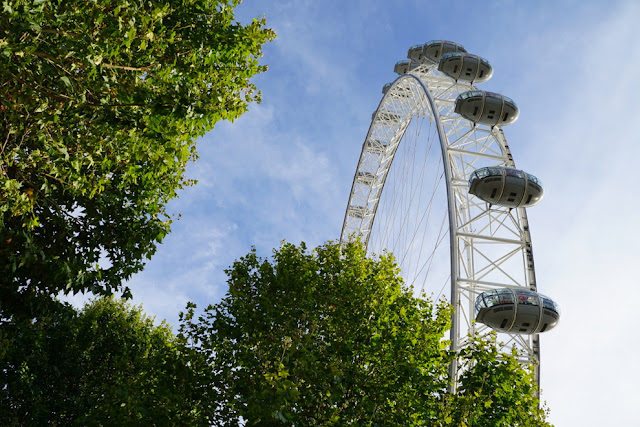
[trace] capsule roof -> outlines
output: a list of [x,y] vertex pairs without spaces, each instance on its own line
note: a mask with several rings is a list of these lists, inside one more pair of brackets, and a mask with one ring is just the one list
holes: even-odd
[[542,182],[536,177],[521,170],[499,166],[479,168],[471,174],[469,180],[469,193],[493,205],[505,206],[511,208],[532,206],[538,203],[542,198],[544,192]]
[[461,45],[454,42],[443,40],[433,40],[421,45],[415,45],[410,48],[408,52],[408,58],[409,58],[421,64],[437,64],[441,56],[450,52],[466,52],[466,49]]
[[531,182],[536,184],[541,187],[543,186],[542,182],[536,177],[522,170],[500,166],[494,166],[490,167],[479,168],[472,173],[470,177],[469,182],[470,183],[477,178],[481,179],[486,177],[506,175],[519,177],[520,178],[525,178]]
[[455,105],[455,111],[466,119],[473,122],[491,126],[504,126],[513,123],[518,118],[519,112],[518,108],[513,100],[505,96],[495,93],[478,90],[473,90],[462,93],[457,97]]
[[471,83],[478,82],[484,82],[490,79],[493,73],[493,69],[487,60],[476,55],[462,52],[451,52],[443,54],[438,65],[438,69],[448,76],[458,81],[463,81]]
[[557,304],[550,298],[531,290],[522,289],[502,288],[481,293],[476,299],[476,321],[484,324],[500,332],[530,334],[544,332],[552,329],[557,325],[560,315],[560,310]]
[[467,52],[465,48],[461,45],[450,41],[440,40],[435,40],[426,43],[424,47],[423,54],[424,59],[433,63],[438,63],[443,55],[452,52]]

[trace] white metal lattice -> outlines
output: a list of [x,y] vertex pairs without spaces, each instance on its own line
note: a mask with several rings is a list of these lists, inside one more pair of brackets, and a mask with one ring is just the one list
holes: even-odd
[[[442,160],[439,164],[446,189],[449,246],[451,302],[454,308],[450,337],[452,350],[457,351],[467,344],[468,333],[488,334],[491,329],[474,321],[476,295],[486,290],[509,287],[536,290],[535,274],[529,226],[524,208],[510,209],[497,206],[491,206],[467,192],[470,173],[481,167],[490,166],[516,167],[502,129],[474,124],[454,112],[455,100],[460,93],[476,89],[473,85],[455,81],[437,71],[435,66],[422,65],[395,80],[383,97],[372,119],[356,170],[342,228],[341,242],[356,234],[368,246],[384,188],[385,195],[398,189],[384,187],[398,148],[412,120],[425,117],[432,126],[441,148]],[[505,347],[515,347],[522,355],[522,363],[535,365],[535,380],[539,383],[539,335],[499,334]],[[455,385],[457,367],[452,365],[452,374]]]

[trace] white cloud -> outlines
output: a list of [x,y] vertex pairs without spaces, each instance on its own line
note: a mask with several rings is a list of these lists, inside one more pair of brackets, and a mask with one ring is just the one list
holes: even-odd
[[153,260],[147,267],[144,272],[134,276],[127,284],[132,290],[134,303],[144,303],[145,312],[154,316],[159,320],[168,320],[173,326],[177,326],[177,314],[184,309],[187,301],[218,301],[226,291],[225,277],[223,271],[230,265],[219,262],[225,259],[226,252],[233,243],[232,238],[237,226],[232,223],[228,224],[212,223],[208,217],[198,215],[187,219],[184,223],[178,222],[174,227],[174,231],[160,247]]

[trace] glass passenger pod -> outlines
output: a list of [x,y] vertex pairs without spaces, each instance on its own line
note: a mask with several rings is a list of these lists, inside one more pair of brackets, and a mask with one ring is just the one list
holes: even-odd
[[493,69],[488,61],[476,55],[460,52],[450,52],[442,55],[438,66],[438,70],[457,81],[462,81],[472,83],[484,82],[490,79],[493,73]]
[[532,206],[538,203],[542,199],[544,190],[541,181],[536,177],[521,170],[499,166],[486,167],[475,170],[470,176],[469,181],[469,193],[493,205],[505,206],[511,208]]
[[472,90],[460,94],[456,100],[455,107],[455,112],[470,121],[490,126],[504,126],[515,122],[518,117],[519,111],[514,101],[507,97],[499,94],[477,90]]
[[424,44],[419,44],[411,47],[408,51],[407,58],[414,61],[418,63],[422,63]]
[[420,65],[418,62],[411,60],[401,60],[396,63],[394,67],[394,72],[395,72],[400,75],[403,75],[408,73],[419,66]]
[[442,55],[451,52],[466,52],[466,49],[461,45],[450,41],[440,40],[433,40],[423,44],[415,45],[410,48],[407,56],[408,58],[421,64],[436,64]]
[[466,49],[461,45],[454,42],[443,40],[433,40],[424,44],[420,63],[424,64],[427,63],[437,64],[443,55],[452,52],[460,52],[467,53]]
[[476,322],[482,323],[499,332],[525,334],[531,334],[544,332],[553,329],[559,321],[560,313],[558,305],[550,298],[534,291],[522,289],[503,288],[484,292],[477,296],[475,306]]

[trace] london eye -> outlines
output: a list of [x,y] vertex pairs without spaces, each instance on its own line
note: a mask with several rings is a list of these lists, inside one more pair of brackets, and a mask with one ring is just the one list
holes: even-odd
[[[456,352],[468,344],[470,335],[485,336],[495,329],[504,348],[517,348],[521,363],[533,366],[536,384],[540,382],[540,353],[539,334],[552,329],[558,322],[560,311],[553,299],[539,293],[536,280],[531,235],[526,209],[542,200],[544,186],[534,174],[517,169],[502,128],[516,121],[519,113],[516,103],[506,96],[477,88],[492,78],[493,70],[488,60],[469,53],[459,44],[441,39],[410,47],[407,60],[399,61],[394,68],[399,77],[382,87],[383,96],[372,117],[355,172],[341,234],[341,242],[357,235],[372,255],[388,251],[394,253],[406,282],[419,292],[435,298],[445,297],[454,308],[450,335],[451,349]],[[458,367],[454,362],[450,372],[454,388],[457,381]]]

